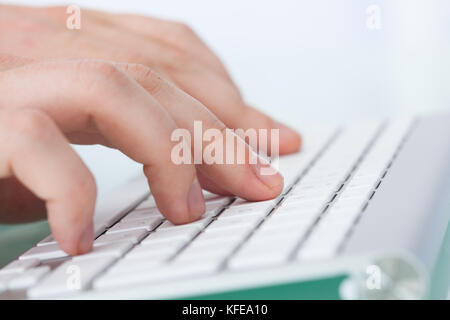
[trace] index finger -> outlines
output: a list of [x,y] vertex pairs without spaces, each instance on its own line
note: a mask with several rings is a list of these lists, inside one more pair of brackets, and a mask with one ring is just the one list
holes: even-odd
[[[278,196],[283,186],[283,177],[272,168],[271,174],[263,174],[269,170],[267,162],[257,156],[250,146],[241,138],[232,131],[204,106],[200,103],[144,66],[133,64],[116,64],[128,73],[156,98],[167,110],[180,127],[188,130],[191,137],[190,145],[199,171],[218,186],[228,192],[249,200],[266,200]],[[218,144],[214,151],[217,160],[205,157],[207,147],[211,141],[204,141],[203,137],[211,134],[216,135],[223,142]],[[199,144],[195,142],[198,138],[202,139]]]

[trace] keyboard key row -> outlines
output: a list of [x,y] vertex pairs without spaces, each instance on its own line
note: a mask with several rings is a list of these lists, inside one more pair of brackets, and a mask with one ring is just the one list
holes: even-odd
[[405,119],[387,125],[373,145],[367,153],[338,196],[336,201],[332,205],[329,210],[325,212],[311,236],[300,249],[297,255],[298,259],[303,260],[323,259],[330,258],[336,253],[364,206],[372,195],[375,187],[393,156],[399,144],[405,136],[411,124],[411,119]]
[[[358,127],[359,132],[349,130],[342,132],[300,181],[292,189],[285,197],[278,207],[262,224],[229,261],[227,266],[231,269],[247,268],[259,266],[266,266],[286,262],[317,219],[330,201],[332,201],[335,194],[352,170],[380,127],[381,123],[375,122],[368,124],[363,129]],[[314,199],[301,194],[305,190],[310,195],[314,193]],[[348,148],[349,144],[353,148]],[[300,191],[296,191],[298,187]]]

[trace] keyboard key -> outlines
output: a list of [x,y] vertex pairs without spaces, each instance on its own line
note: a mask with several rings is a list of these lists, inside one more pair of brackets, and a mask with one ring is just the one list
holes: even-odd
[[131,242],[112,242],[114,243],[109,243],[102,245],[94,246],[92,251],[86,254],[75,256],[71,259],[75,261],[82,260],[96,258],[100,256],[106,256],[119,257],[124,255],[133,245]]
[[230,259],[227,264],[228,268],[232,270],[236,270],[261,267],[273,266],[287,261],[296,243],[298,242],[299,236],[287,235],[276,235],[260,237],[255,232],[255,237],[250,239],[237,253],[237,254]]
[[262,209],[269,209],[273,207],[278,201],[278,199],[269,200],[265,201],[253,201],[255,202],[245,200],[240,198],[238,198],[229,206],[231,207],[227,210],[245,209],[249,209],[248,208],[261,210]]
[[37,266],[41,263],[39,259],[27,259],[25,260],[17,260],[13,261],[6,266],[0,270],[0,274],[17,273],[21,273],[29,269]]
[[46,275],[50,272],[50,267],[46,266],[43,266],[32,269],[30,269],[12,279],[8,283],[8,288],[11,290],[16,290],[25,289],[31,287],[35,285]]
[[141,259],[146,258],[150,259],[159,257],[165,259],[172,255],[181,248],[185,244],[182,242],[173,242],[175,243],[170,243],[150,245],[140,245],[134,248],[126,255],[125,259]]
[[232,228],[236,226],[243,226],[247,225],[251,226],[255,226],[264,218],[259,215],[245,215],[247,216],[226,217],[220,218],[213,222],[208,228],[209,230],[216,229],[228,228]]
[[210,215],[216,214],[222,209],[230,203],[230,198],[217,198],[219,199],[211,200],[205,203],[205,214]]
[[162,218],[155,217],[151,218],[141,219],[137,220],[121,221],[115,225],[105,233],[108,234],[133,230],[140,229],[144,229],[148,231],[150,231],[156,228],[162,222]]
[[52,296],[58,296],[76,293],[87,288],[90,284],[93,278],[99,274],[109,266],[116,258],[112,256],[102,256],[90,259],[82,259],[75,261],[66,261],[55,269],[52,273],[36,286],[28,290],[28,296],[31,298],[40,298]]
[[13,280],[15,278],[21,275],[19,274],[21,273],[9,273],[7,274],[0,274],[0,293],[7,290],[8,288],[9,282]]
[[267,213],[263,213],[256,211],[252,213],[248,213],[244,215],[240,214],[234,215],[226,215],[228,214],[221,215],[217,217],[216,221],[222,221],[240,219],[247,220],[251,220],[251,221],[255,220],[259,220],[264,219],[267,215]]
[[205,244],[194,246],[189,246],[184,250],[175,258],[175,262],[187,261],[196,260],[208,260],[209,262],[213,261],[219,263],[224,260],[225,257],[230,254],[233,249],[235,248],[236,244],[231,242],[224,242],[219,245],[211,245]]
[[175,225],[169,221],[165,221],[161,226],[159,226],[157,230],[170,229],[175,230],[188,229],[194,227],[201,229],[203,228],[213,220],[209,217],[205,217],[201,219],[194,222],[189,223],[180,225]]
[[355,198],[347,198],[349,199],[344,198],[340,198],[330,207],[338,210],[357,210],[362,209],[363,205],[365,204],[368,198],[368,194],[361,197]]
[[60,258],[69,256],[68,255],[68,254],[63,251],[57,244],[52,244],[48,245],[42,246],[37,246],[30,249],[23,254],[19,257],[20,260],[31,259],[47,260],[52,259]]
[[199,233],[200,229],[198,226],[189,226],[191,227],[180,228],[182,229],[176,228],[165,228],[161,229],[159,228],[155,231],[149,234],[149,236],[142,241],[142,244],[148,244],[174,241],[178,240],[183,241],[187,241],[193,238],[197,234]]
[[338,222],[343,222],[347,223],[348,220],[354,221],[361,211],[359,208],[346,208],[342,209],[336,208],[332,208],[328,213],[327,211],[326,219],[323,220],[327,222],[328,221],[335,222],[340,223]]
[[137,284],[153,283],[187,278],[191,278],[197,276],[203,276],[211,274],[218,270],[219,265],[217,262],[199,261],[183,261],[179,263],[174,263],[155,268],[150,273],[146,270],[143,272],[134,272],[119,274],[106,274],[94,282],[94,288],[103,289],[126,285],[129,286]]
[[288,233],[290,234],[295,233],[301,235],[305,234],[308,229],[313,225],[314,219],[304,219],[302,220],[295,220],[291,221],[285,220],[273,222],[266,222],[256,231],[260,234],[264,233],[265,234],[283,234]]
[[[317,213],[322,211],[325,207],[328,201],[304,201],[292,202],[288,199],[286,199],[286,201],[281,204],[279,209],[274,214],[278,214],[279,211],[281,215],[283,213],[294,212],[298,212],[298,214],[305,213]],[[330,195],[329,199],[331,199],[333,195]]]
[[285,250],[280,250],[282,251],[271,252],[271,254],[255,254],[247,255],[248,252],[246,250],[243,254],[239,254],[229,261],[227,266],[231,270],[241,270],[248,269],[259,268],[277,265],[287,262],[289,252]]
[[56,244],[56,240],[54,239],[52,235],[50,235],[48,236],[39,242],[38,242],[37,246],[39,246],[51,244]]
[[135,273],[152,272],[153,269],[157,268],[162,267],[167,259],[162,256],[154,256],[150,259],[149,257],[145,257],[141,259],[136,258],[134,259],[124,259],[113,265],[107,272],[108,275],[115,275],[120,274]]
[[137,206],[135,210],[148,209],[157,208],[155,200],[151,195],[149,198],[142,202]]
[[114,242],[130,242],[134,244],[138,243],[140,241],[147,235],[148,231],[145,229],[135,229],[137,230],[132,230],[128,231],[111,233],[104,234],[94,241],[94,246],[96,246]]
[[240,242],[241,237],[228,236],[230,237],[202,238],[197,238],[189,244],[186,250],[191,250],[191,249],[208,251],[212,251],[221,249],[227,247],[231,247],[235,246]]
[[297,232],[284,233],[276,232],[271,233],[266,230],[262,229],[258,229],[248,241],[244,244],[243,249],[248,249],[248,247],[256,248],[260,248],[266,251],[283,247],[291,247],[295,245],[300,239],[302,235],[301,229]]
[[305,220],[305,219],[309,220],[319,216],[322,211],[323,204],[322,206],[303,208],[298,208],[294,206],[281,207],[269,216],[266,223],[281,221]]
[[214,229],[210,229],[208,228],[197,237],[194,242],[196,243],[203,242],[210,242],[226,240],[233,241],[236,239],[243,239],[250,231],[249,227],[245,226],[241,227],[240,227],[220,229],[222,228]]
[[268,214],[268,213],[272,208],[273,207],[259,206],[247,206],[241,207],[237,206],[239,207],[232,207],[227,209],[223,212],[222,212],[218,218],[221,219],[228,217],[232,217],[248,215],[258,215],[262,217]]
[[138,264],[142,261],[148,262],[149,261],[161,262],[167,260],[174,255],[175,251],[163,250],[158,251],[154,250],[155,251],[143,250],[139,250],[137,251],[130,253],[132,254],[126,256],[122,261],[129,261],[129,263]]
[[157,218],[163,219],[164,218],[157,208],[146,208],[144,209],[137,209],[133,211],[128,214],[120,221],[125,222],[136,220],[146,219]]

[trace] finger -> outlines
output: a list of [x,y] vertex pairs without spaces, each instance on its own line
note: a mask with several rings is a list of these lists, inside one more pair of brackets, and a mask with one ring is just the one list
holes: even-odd
[[[151,66],[168,79],[172,79],[183,89],[202,102],[224,121],[230,128],[255,129],[280,129],[280,138],[279,153],[284,154],[298,151],[301,143],[300,136],[295,132],[287,127],[275,122],[265,115],[245,105],[238,91],[232,82],[216,72],[212,72],[210,66],[195,62],[191,55],[186,55],[184,51],[175,50],[162,44],[149,41],[142,43],[134,33],[124,35],[124,30],[116,30],[110,27],[91,22],[88,29],[90,33],[84,34],[70,42],[66,49],[51,53],[56,56],[67,54],[80,57],[86,56],[104,58],[112,58],[119,60],[135,61]],[[39,56],[39,52],[44,52],[48,55],[47,47],[40,47],[37,42],[33,52]],[[58,14],[53,14],[57,19],[61,19],[61,8],[55,8]],[[135,49],[138,42],[142,54],[137,54]],[[48,16],[48,12],[54,12],[46,9],[40,12]],[[271,151],[271,142],[269,137],[269,151]],[[156,65],[156,60],[163,68]],[[167,33],[173,32],[167,29]],[[87,19],[88,25],[91,20]],[[257,148],[257,144],[252,146]],[[49,41],[41,41],[45,43]]]
[[52,120],[43,113],[35,110],[23,109],[19,110],[0,110],[0,138],[2,149],[0,156],[0,178],[14,176],[18,179],[38,197],[46,202],[48,217],[52,233],[62,249],[72,255],[81,254],[91,250],[93,239],[93,233],[92,218],[94,210],[96,197],[96,185],[92,175],[71,147]]
[[[110,63],[99,61],[79,61],[73,62],[65,61],[31,65],[18,69],[13,73],[6,72],[0,81],[0,87],[11,92],[23,92],[20,98],[14,95],[0,97],[0,104],[23,108],[31,104],[44,110],[68,136],[74,132],[91,132],[95,129],[105,137],[108,141],[135,161],[143,164],[145,173],[159,209],[170,220],[175,223],[184,223],[197,219],[204,211],[204,203],[200,187],[196,179],[196,170],[193,164],[177,165],[171,161],[171,151],[174,145],[170,138],[176,125],[167,112],[151,95],[128,76]],[[40,83],[40,90],[32,89],[35,83]]]
[[[120,61],[127,61],[144,62],[169,79],[169,75],[154,62],[165,58],[167,63],[175,60],[176,52],[171,55],[166,53],[173,51],[151,42],[132,32],[124,29],[118,31],[116,26],[105,26],[88,17],[83,20],[83,28],[74,33],[64,27],[66,23],[67,15],[65,7],[38,8],[15,6],[7,6],[4,11],[0,10],[0,19],[4,25],[15,25],[1,38],[0,45],[0,51],[5,51],[9,53],[30,57],[34,59],[65,58],[69,57],[76,58],[86,58],[109,59]],[[36,37],[36,32],[39,32],[39,37]]]
[[[266,200],[277,196],[282,191],[283,179],[277,172],[271,175],[260,175],[260,162],[251,164],[250,156],[254,153],[245,142],[232,133],[226,142],[223,149],[216,151],[222,153],[223,163],[202,164],[196,167],[199,171],[226,191],[249,200]],[[205,107],[200,103],[176,87],[167,82],[145,66],[133,64],[116,64],[131,76],[144,88],[163,105],[180,128],[187,128],[194,140],[196,134],[195,121],[201,121],[204,132],[210,129],[214,129],[225,138],[226,134],[226,126]],[[224,164],[229,145],[234,149],[244,150],[245,159],[240,159],[242,163],[233,160],[230,164]],[[209,142],[201,141],[203,148],[207,146]],[[191,143],[193,149],[195,143]],[[196,150],[192,149],[194,155]]]
[[111,14],[98,11],[87,11],[87,16],[92,18],[111,29],[112,26],[120,27],[116,30],[122,33],[126,30],[145,37],[172,49],[180,50],[187,53],[192,59],[197,61],[206,65],[211,69],[230,81],[231,79],[223,64],[217,56],[195,33],[190,27],[182,23],[150,17],[127,14]]
[[[300,149],[301,143],[301,138],[299,134],[290,128],[272,119],[263,113],[246,105],[239,94],[229,82],[209,71],[201,66],[197,66],[196,70],[182,69],[173,71],[171,75],[178,86],[204,104],[230,128],[253,129],[257,130],[261,129],[265,129],[269,131],[275,129],[279,129],[279,154],[287,154],[296,152]],[[268,146],[273,145],[269,135]],[[252,144],[252,147],[257,148],[257,144]],[[271,151],[270,146],[268,151]]]
[[[232,128],[253,129],[280,129],[280,154],[286,154],[298,151],[301,144],[301,138],[295,131],[284,125],[273,120],[269,117],[253,108],[246,106],[236,87],[229,76],[224,66],[217,57],[188,26],[183,24],[155,18],[132,15],[113,15],[100,12],[91,12],[91,14],[101,20],[109,23],[118,24],[135,32],[147,35],[151,38],[174,46],[198,58],[198,61],[206,61],[207,66],[188,63],[175,64],[186,68],[190,71],[188,77],[197,74],[197,78],[204,78],[198,83],[188,79],[184,81],[176,81],[179,86],[196,97],[206,95],[206,100],[199,99],[212,109],[215,114],[221,119],[226,119],[225,123]],[[209,88],[214,88],[222,90],[227,99],[222,100],[220,95],[216,95],[208,89],[204,90],[207,83]],[[224,101],[222,105],[218,105],[218,101]],[[211,72],[211,68],[218,73]],[[178,59],[183,61],[186,59]]]
[[[90,52],[89,58],[102,58],[111,59],[113,55],[116,60],[146,64],[169,80],[171,76],[153,62],[159,61],[168,66],[182,64],[185,59],[194,60],[206,66],[232,83],[229,75],[221,61],[189,27],[181,23],[149,17],[125,14],[113,14],[83,9],[83,29],[78,32],[82,34],[83,44],[76,46],[75,56],[82,57],[77,54]],[[67,17],[66,7],[61,6],[46,8],[27,8],[15,7],[15,11],[24,12],[29,16],[43,19],[40,23],[45,24],[52,22],[58,25],[65,25]],[[120,53],[122,47],[126,47],[125,52]],[[140,56],[131,52],[141,52]],[[102,44],[98,47],[100,39]]]
[[[159,64],[170,66],[183,63],[185,55],[189,59],[196,59],[207,65],[214,71],[227,75],[217,58],[212,63],[210,58],[205,59],[202,55],[194,54],[161,39],[152,39],[148,35],[137,31],[132,27],[128,28],[124,26],[129,17],[120,18],[116,15],[83,9],[83,28],[77,31],[78,37],[68,39],[70,33],[59,27],[65,25],[67,17],[66,7],[56,6],[57,7],[40,8],[10,7],[15,14],[20,13],[33,22],[37,26],[53,32],[54,37],[62,41],[71,40],[64,47],[49,53],[46,45],[42,47],[40,42],[35,44],[32,49],[35,56],[44,57],[61,57],[69,55],[76,58],[97,58],[146,64],[169,80],[170,76]],[[45,34],[41,38],[43,43],[52,42],[52,39],[44,38]],[[19,32],[19,37],[27,39],[25,35]],[[178,28],[169,28],[174,33]],[[196,44],[188,46],[195,49]],[[161,21],[163,26],[169,23]]]
[[208,178],[205,174],[200,171],[197,171],[197,176],[199,181],[202,188],[210,192],[221,195],[227,196],[231,196],[232,194],[218,185],[219,184],[215,183]]

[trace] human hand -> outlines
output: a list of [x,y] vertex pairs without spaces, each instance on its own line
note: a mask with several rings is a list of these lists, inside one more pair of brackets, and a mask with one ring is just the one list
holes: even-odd
[[[0,158],[0,177],[9,178],[0,180],[0,206],[4,221],[27,219],[43,215],[47,211],[52,232],[62,249],[71,254],[88,252],[92,244],[92,217],[95,200],[95,182],[91,174],[67,143],[98,143],[117,148],[144,165],[144,169],[159,209],[173,223],[185,223],[196,219],[205,211],[201,189],[196,182],[196,174],[202,187],[216,193],[237,195],[250,200],[263,200],[273,198],[281,192],[282,180],[280,175],[260,176],[252,165],[174,165],[170,160],[171,141],[170,134],[177,126],[191,130],[194,120],[201,120],[206,128],[277,128],[281,126],[245,104],[218,60],[213,68],[213,54],[208,58],[194,58],[194,54],[188,54],[180,61],[173,59],[174,64],[160,62],[165,55],[136,54],[133,48],[121,51],[119,44],[107,46],[107,40],[100,46],[93,48],[88,45],[83,47],[81,43],[97,43],[88,35],[81,40],[80,46],[56,44],[67,36],[66,30],[55,31],[56,21],[51,33],[42,37],[35,33],[38,40],[54,41],[55,46],[31,46],[27,49],[26,33],[13,33],[21,28],[15,29],[0,39],[1,50],[33,56],[33,60],[1,55],[0,76],[0,139],[5,151]],[[287,127],[280,127],[280,154],[299,150],[300,137]],[[71,60],[41,61],[44,58],[65,56],[111,58],[124,63],[93,60]],[[21,14],[30,9],[7,7]],[[124,38],[129,39],[127,31],[118,27]],[[210,52],[205,46],[201,51],[206,57]],[[195,81],[205,85],[205,89],[195,85]],[[172,25],[155,19],[157,23]],[[28,22],[42,20],[31,18]],[[58,49],[49,52],[48,48]]]
[[151,69],[202,103],[222,121],[228,128],[255,129],[280,129],[279,153],[284,154],[298,151],[300,144],[300,137],[296,132],[279,123],[257,110],[247,105],[219,59],[188,26],[183,24],[149,17],[125,14],[111,14],[83,9],[81,13],[81,30],[70,30],[66,28],[67,13],[65,7],[38,8],[28,7],[8,6],[2,5],[0,9],[0,17],[2,33],[0,40],[0,52],[37,59],[58,58],[94,58],[120,62],[141,64]]

